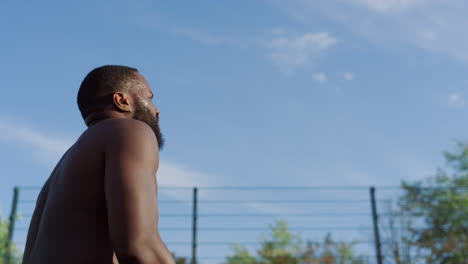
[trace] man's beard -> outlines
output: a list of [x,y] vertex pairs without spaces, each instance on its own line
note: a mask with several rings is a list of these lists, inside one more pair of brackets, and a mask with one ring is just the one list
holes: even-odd
[[158,144],[159,151],[160,150],[162,150],[164,145],[164,138],[160,130],[159,121],[159,117],[157,117],[151,113],[151,112],[147,107],[143,106],[143,102],[138,102],[136,105],[134,114],[133,118],[137,120],[141,121],[145,123],[151,127],[156,137]]

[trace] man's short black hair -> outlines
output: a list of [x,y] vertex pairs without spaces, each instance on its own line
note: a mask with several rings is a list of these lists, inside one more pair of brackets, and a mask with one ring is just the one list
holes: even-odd
[[84,79],[80,86],[77,98],[78,106],[82,116],[84,118],[91,113],[100,110],[104,107],[110,105],[112,102],[112,95],[116,92],[123,92],[128,90],[131,86],[140,81],[137,76],[138,70],[135,68],[125,66],[113,65],[105,65],[92,70]]

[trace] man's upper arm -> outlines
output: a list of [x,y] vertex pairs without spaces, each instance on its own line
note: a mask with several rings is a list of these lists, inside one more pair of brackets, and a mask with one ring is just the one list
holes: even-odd
[[144,123],[133,120],[115,122],[105,144],[105,195],[107,207],[108,221],[111,242],[117,255],[135,254],[141,250],[154,250],[151,246],[159,237],[157,228],[158,220],[158,210],[156,196],[157,185],[155,176],[158,165],[158,150],[157,141],[152,130]]
[[37,199],[36,204],[33,215],[31,219],[30,224],[28,231],[26,243],[23,258],[23,263],[27,263],[32,250],[34,246],[37,235],[42,217],[43,211],[48,197],[50,186],[55,174],[56,169],[55,169],[44,185]]

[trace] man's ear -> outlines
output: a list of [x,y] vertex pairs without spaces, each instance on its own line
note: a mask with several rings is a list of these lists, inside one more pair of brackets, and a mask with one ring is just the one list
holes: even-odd
[[113,94],[113,102],[115,107],[121,111],[126,112],[131,112],[132,110],[131,103],[131,99],[129,95],[125,93],[119,92],[117,92]]

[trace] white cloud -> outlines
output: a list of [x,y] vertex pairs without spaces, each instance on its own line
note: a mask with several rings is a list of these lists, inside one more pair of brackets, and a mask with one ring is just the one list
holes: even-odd
[[306,33],[298,36],[286,36],[284,30],[276,34],[269,44],[271,51],[270,56],[269,56],[272,61],[281,67],[284,71],[289,72],[300,66],[309,64],[325,51],[337,43],[338,41],[327,32]]
[[54,166],[58,160],[72,144],[70,140],[54,138],[42,132],[34,130],[29,127],[0,116],[0,143],[7,144],[13,144],[26,149],[28,153],[38,159],[42,162],[49,166]]
[[204,32],[192,29],[184,28],[177,28],[172,31],[174,32],[189,38],[193,40],[201,43],[205,45],[217,45],[222,44],[225,40],[220,37],[213,34],[207,33],[209,32]]
[[[195,171],[182,164],[164,159],[160,161],[160,166],[157,173],[158,186],[163,187],[200,187],[217,185],[216,178],[206,174]],[[174,188],[161,188],[159,192],[172,198],[177,200],[186,201],[190,200],[192,196],[191,190]],[[209,192],[199,192],[199,199],[213,199]]]
[[227,35],[219,34],[187,27],[176,27],[172,29],[173,33],[183,36],[199,43],[205,46],[215,46],[226,45],[233,46],[239,48],[244,48],[250,46],[250,40],[246,38],[239,38]]
[[464,63],[468,63],[468,26],[468,15],[468,2],[464,0],[449,0],[445,1],[437,0],[350,0],[316,1],[299,0],[281,1],[271,1],[280,9],[288,13],[291,17],[304,24],[317,25],[317,19],[328,20],[369,41],[381,47],[393,49],[405,45],[416,47],[434,55],[444,55]]
[[286,33],[286,32],[285,28],[281,27],[278,27],[272,30],[272,32],[273,35],[281,35]]
[[346,72],[345,74],[344,72],[343,78],[347,81],[351,81],[355,79],[355,73],[351,72]]
[[188,167],[175,162],[166,160],[162,160],[160,163],[160,167],[158,171],[158,180],[160,185],[169,186],[179,186],[185,187],[206,186],[213,185],[213,180],[207,175],[202,173],[196,172]]
[[466,101],[462,94],[458,93],[450,93],[447,98],[449,106],[458,108],[462,108],[465,106],[466,102]]
[[312,78],[316,81],[320,83],[323,83],[327,81],[327,77],[325,73],[321,72],[313,74]]
[[355,0],[356,3],[359,4],[363,5],[367,7],[372,10],[383,13],[387,13],[392,11],[396,11],[406,9],[414,6],[421,2],[420,0]]
[[204,31],[188,27],[176,27],[170,30],[179,35],[183,36],[207,46],[219,46],[223,45],[232,46],[238,48],[244,48],[255,45],[261,45],[265,43],[269,51],[268,57],[275,63],[285,72],[289,73],[298,67],[309,64],[320,55],[339,41],[327,32],[312,32],[301,34],[292,34],[282,27],[275,28],[271,32],[270,40],[262,41],[258,38],[246,37],[236,37]]

